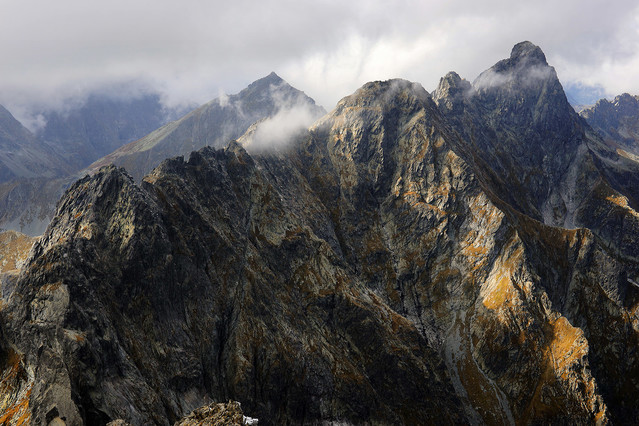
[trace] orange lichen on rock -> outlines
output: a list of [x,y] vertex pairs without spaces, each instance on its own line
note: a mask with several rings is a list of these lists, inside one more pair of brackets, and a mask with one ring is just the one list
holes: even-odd
[[628,203],[627,198],[619,194],[611,194],[606,197],[606,200],[611,202],[622,207],[628,207]]
[[588,351],[588,344],[581,329],[572,326],[565,317],[561,316],[552,323],[553,338],[550,345],[555,370],[563,379],[567,379],[570,372],[570,366],[586,356]]
[[15,231],[7,231],[0,233],[0,272],[4,272],[19,271],[22,265],[27,258],[30,251],[37,238],[38,237],[30,237]]
[[495,310],[506,305],[516,296],[514,284],[512,278],[516,268],[520,265],[523,254],[523,246],[519,246],[511,252],[507,250],[508,254],[503,256],[496,264],[482,289],[483,303],[487,308]]
[[7,425],[14,426],[29,425],[31,422],[31,413],[29,409],[29,401],[33,384],[29,379],[28,375],[22,363],[22,357],[14,351],[9,348],[0,378],[0,425]]

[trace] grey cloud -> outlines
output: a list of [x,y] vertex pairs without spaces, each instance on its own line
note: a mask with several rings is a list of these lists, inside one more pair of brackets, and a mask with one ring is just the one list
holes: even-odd
[[349,2],[322,0],[309,3],[285,0],[217,2],[190,0],[179,2],[141,0],[134,2],[119,0],[99,3],[76,0],[36,1],[5,3],[0,20],[0,77],[0,104],[26,117],[36,104],[59,107],[72,99],[81,99],[87,92],[127,82],[144,82],[140,87],[161,91],[165,104],[203,103],[223,93],[236,93],[253,80],[274,71],[329,109],[341,98],[368,81],[401,77],[434,89],[440,77],[452,69],[470,80],[508,54],[513,44],[527,39],[542,47],[561,80],[575,84],[599,85],[611,94],[623,91],[639,93],[639,82],[630,77],[639,72],[639,35],[636,30],[639,13],[636,1],[603,2],[599,0],[518,2],[495,0],[481,2],[462,0],[445,2],[400,0],[396,2],[354,0]]

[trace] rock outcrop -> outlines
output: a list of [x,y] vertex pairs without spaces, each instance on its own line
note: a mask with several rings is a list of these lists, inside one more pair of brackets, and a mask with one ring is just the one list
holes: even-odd
[[235,141],[222,150],[207,148],[164,162],[138,184],[122,169],[110,166],[75,183],[61,200],[51,226],[34,247],[26,268],[4,300],[0,346],[3,363],[3,400],[14,424],[24,415],[37,425],[56,417],[70,424],[105,424],[116,419],[135,424],[170,424],[212,401],[238,401],[260,424],[445,424],[636,423],[639,410],[633,403],[639,396],[639,264],[636,251],[637,230],[631,181],[620,178],[635,170],[612,151],[569,107],[555,74],[539,48],[526,42],[471,84],[454,74],[446,75],[433,97],[418,84],[402,80],[367,83],[284,148],[251,154]]
[[238,402],[230,401],[227,403],[213,403],[195,410],[187,416],[175,423],[175,426],[242,426],[257,425],[259,420],[245,416],[242,411],[241,406]]

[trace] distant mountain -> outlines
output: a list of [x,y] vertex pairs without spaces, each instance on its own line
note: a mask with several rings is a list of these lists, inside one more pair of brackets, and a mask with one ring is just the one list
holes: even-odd
[[158,95],[152,94],[134,97],[93,94],[82,104],[65,112],[47,111],[41,112],[46,124],[35,136],[17,121],[5,109],[0,110],[0,202],[0,229],[12,229],[34,235],[42,234],[54,214],[56,202],[70,184],[84,173],[80,170],[95,161],[86,171],[94,171],[101,165],[113,162],[124,166],[139,180],[166,158],[177,155],[188,156],[191,151],[207,145],[221,146],[240,136],[255,122],[279,118],[295,125],[294,129],[303,129],[325,112],[301,91],[293,88],[273,73],[255,82],[238,94],[214,100],[176,121],[163,125],[170,119],[175,119],[181,110],[169,110],[162,106]]
[[0,229],[12,229],[32,235],[42,235],[55,211],[55,205],[66,188],[78,177],[76,173],[95,160],[121,146],[144,135],[162,125],[179,113],[182,109],[168,109],[162,106],[158,95],[124,96],[117,97],[112,94],[92,94],[80,105],[61,112],[49,110],[40,114],[47,123],[35,136],[23,126],[4,109],[0,107]]
[[43,232],[46,225],[53,215],[55,202],[64,193],[60,183],[75,170],[57,150],[39,139],[14,118],[6,109],[0,106],[0,229],[13,229],[35,235]]
[[225,146],[230,140],[238,138],[255,122],[290,110],[305,111],[308,118],[302,128],[311,124],[313,120],[324,114],[325,110],[302,92],[292,87],[274,73],[254,82],[237,94],[216,99],[198,108],[179,120],[169,123],[138,140],[126,145],[92,164],[87,170],[94,171],[101,167],[112,163],[125,168],[137,181],[167,158],[181,155],[187,157],[193,151],[209,145],[217,148]]
[[626,93],[616,97],[612,102],[605,99],[601,99],[594,105],[581,111],[580,114],[596,131],[600,133],[604,140],[612,147],[619,150],[619,154],[628,156],[634,160],[639,162],[639,96],[632,96]]
[[46,123],[38,134],[38,138],[52,146],[59,153],[64,156],[66,162],[76,170],[80,170],[98,159],[158,128],[177,116],[178,110],[170,110],[163,106],[157,93],[130,97],[125,93],[118,97],[114,94],[92,94],[80,106],[69,111],[43,111],[42,116]]
[[73,171],[60,155],[51,147],[37,139],[34,135],[13,117],[4,107],[0,106],[0,183],[6,182],[16,179],[41,177],[52,178],[62,176]]
[[[51,225],[34,246],[19,277],[3,286],[0,335],[0,410],[8,421],[40,424],[64,418],[68,424],[105,424],[118,418],[133,424],[171,424],[210,401],[236,401],[261,424],[639,424],[639,315],[639,214],[636,207],[639,165],[607,144],[570,106],[555,73],[539,47],[525,41],[471,83],[450,72],[431,96],[420,84],[398,79],[367,83],[304,131],[283,132],[289,142],[280,146],[266,119],[245,134],[247,149],[234,140],[221,150],[205,147],[188,156],[165,160],[138,184],[124,169],[110,165],[74,183],[61,199]],[[173,139],[181,121],[148,142]],[[267,139],[272,148],[251,150]]]

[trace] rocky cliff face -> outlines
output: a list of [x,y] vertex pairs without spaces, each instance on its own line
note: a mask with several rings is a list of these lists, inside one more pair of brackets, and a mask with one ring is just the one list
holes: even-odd
[[[138,185],[124,170],[111,166],[75,183],[62,199],[49,229],[33,250],[25,270],[4,300],[0,346],[4,365],[1,386],[7,421],[26,419],[40,425],[57,416],[68,424],[103,424],[118,418],[134,424],[172,422],[210,401],[236,400],[261,424],[424,424],[634,423],[638,421],[639,370],[639,265],[634,249],[637,215],[620,179],[620,161],[572,111],[540,49],[525,42],[471,85],[452,73],[444,78],[433,98],[418,84],[400,80],[368,83],[288,145],[276,151],[250,154],[236,142],[221,150],[205,148],[184,158],[166,160]],[[586,211],[593,213],[588,227]]]
[[612,102],[605,99],[598,101],[596,105],[585,109],[580,112],[580,116],[584,118],[595,130],[601,134],[605,142],[617,150],[620,155],[628,156],[633,160],[638,161],[639,151],[639,97],[630,95],[626,93],[616,97]]
[[224,147],[230,140],[238,138],[253,124],[266,118],[272,118],[279,114],[286,114],[296,110],[295,117],[306,120],[299,123],[301,128],[305,128],[325,113],[324,109],[316,105],[314,101],[302,92],[292,87],[274,73],[267,76],[254,82],[238,94],[219,98],[206,104],[180,119],[160,128],[141,139],[124,146],[91,165],[87,170],[94,171],[103,165],[113,164],[124,167],[137,181],[159,164],[163,159],[181,155],[187,157],[192,151],[208,146],[219,148]]

